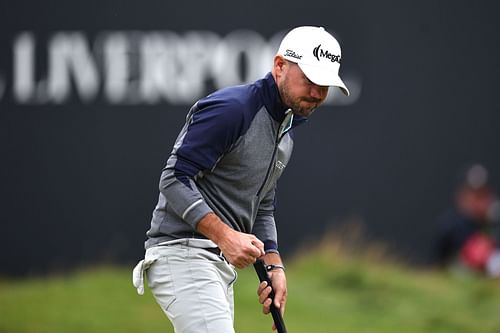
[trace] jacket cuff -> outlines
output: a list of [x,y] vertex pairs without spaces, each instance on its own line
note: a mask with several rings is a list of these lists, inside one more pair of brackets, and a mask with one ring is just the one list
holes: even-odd
[[200,199],[193,203],[186,209],[182,215],[182,219],[191,225],[196,231],[197,225],[202,218],[207,214],[214,211],[206,204],[204,200]]
[[278,253],[278,249],[277,242],[276,242],[272,240],[267,240],[265,241],[264,242],[264,250],[266,253],[270,252],[274,252]]

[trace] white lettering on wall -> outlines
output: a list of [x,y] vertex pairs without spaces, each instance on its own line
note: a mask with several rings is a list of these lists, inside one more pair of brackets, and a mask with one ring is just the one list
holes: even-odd
[[107,98],[109,102],[114,104],[118,103],[133,102],[137,100],[137,95],[133,86],[138,84],[132,77],[132,68],[131,57],[132,47],[129,39],[125,33],[119,32],[113,32],[104,36],[98,40],[97,49],[102,50],[103,60],[103,69],[102,74],[105,79],[103,88],[104,94]]
[[99,87],[99,74],[97,70],[95,60],[89,49],[87,41],[83,33],[75,32],[59,32],[54,35],[51,40],[49,46],[49,57],[47,87],[47,93],[51,101],[59,104],[65,102],[69,97],[72,84],[71,78],[72,78],[78,95],[83,101],[88,102],[95,98]]
[[[243,30],[238,30],[228,34],[224,39],[219,42],[215,49],[212,66],[213,70],[213,75],[217,86],[222,87],[254,81],[262,76],[270,70],[272,65],[273,53],[264,39],[257,33],[253,31]],[[246,75],[242,76],[241,70],[242,66]]]
[[197,99],[206,94],[206,82],[211,76],[212,60],[215,46],[220,42],[220,37],[212,32],[202,31],[186,33],[183,38],[178,40],[177,49],[177,56],[176,58],[178,71],[176,77],[177,82],[175,83],[179,104],[191,104]]
[[34,71],[35,57],[34,53],[35,43],[35,39],[33,34],[28,32],[24,32],[17,36],[14,42],[13,53],[13,92],[15,100],[21,103],[26,103],[32,100],[35,90],[35,82]]
[[[261,77],[271,69],[273,56],[284,33],[279,32],[266,41],[261,34],[251,30],[235,30],[222,37],[210,31],[192,31],[181,34],[171,31],[107,31],[99,33],[93,42],[82,32],[56,32],[45,42],[37,40],[33,32],[22,32],[15,38],[13,48],[13,100],[21,104],[61,104],[76,99],[89,104],[99,98],[110,104],[150,104],[167,103],[175,105],[190,105],[197,99],[209,93],[214,89],[251,82]],[[344,97],[338,89],[331,89],[326,104],[335,105],[348,105],[358,101],[361,91],[361,78],[346,72],[343,76],[352,96]],[[0,101],[6,84],[0,76]],[[42,65],[37,57],[48,60]],[[46,52],[42,56],[36,52]]]

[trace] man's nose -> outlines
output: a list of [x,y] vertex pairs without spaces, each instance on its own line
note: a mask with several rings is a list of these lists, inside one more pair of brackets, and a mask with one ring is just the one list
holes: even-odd
[[319,100],[323,100],[325,98],[328,87],[324,87],[316,85],[312,84],[314,85],[311,85],[310,94],[310,96],[314,98]]

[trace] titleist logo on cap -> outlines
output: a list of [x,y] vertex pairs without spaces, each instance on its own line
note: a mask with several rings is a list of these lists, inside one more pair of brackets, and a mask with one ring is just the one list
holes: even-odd
[[298,59],[302,59],[302,56],[298,54],[294,51],[289,49],[288,48],[285,52],[284,56],[286,56]]
[[313,49],[313,53],[314,57],[316,57],[317,60],[320,61],[320,57],[330,59],[331,62],[338,62],[340,65],[341,61],[341,56],[339,55],[335,55],[326,50],[321,49],[321,44],[318,45],[318,46]]

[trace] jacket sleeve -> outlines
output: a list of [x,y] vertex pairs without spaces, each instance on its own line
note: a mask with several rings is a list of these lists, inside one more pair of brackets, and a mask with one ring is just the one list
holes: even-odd
[[277,230],[274,217],[275,205],[275,200],[276,186],[274,186],[268,192],[261,202],[257,213],[252,232],[254,234],[264,243],[264,248],[266,252],[277,252],[278,248],[277,235]]
[[243,127],[243,114],[235,104],[227,100],[207,97],[195,104],[188,114],[186,122],[176,141],[172,152],[162,173],[159,186],[161,193],[166,197],[168,204],[176,214],[195,229],[200,219],[212,210],[206,203],[196,185],[195,179],[214,167],[223,154],[228,151],[240,135]]

